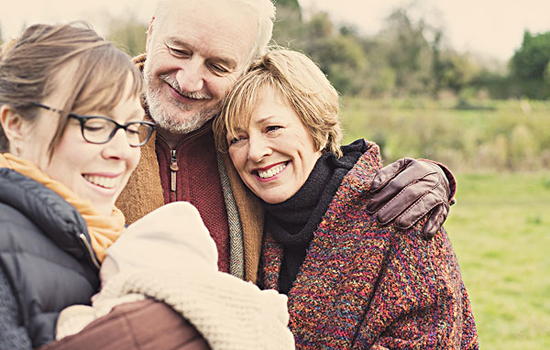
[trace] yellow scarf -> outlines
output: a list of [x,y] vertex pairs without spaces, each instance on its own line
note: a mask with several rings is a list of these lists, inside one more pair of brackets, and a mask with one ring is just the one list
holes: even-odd
[[0,154],[0,167],[12,169],[40,183],[63,197],[67,202],[75,207],[86,221],[93,248],[99,261],[102,262],[106,254],[106,250],[120,235],[125,230],[124,223],[125,221],[123,213],[115,207],[109,217],[98,213],[89,201],[78,198],[75,193],[61,183],[52,179],[31,162],[8,153]]

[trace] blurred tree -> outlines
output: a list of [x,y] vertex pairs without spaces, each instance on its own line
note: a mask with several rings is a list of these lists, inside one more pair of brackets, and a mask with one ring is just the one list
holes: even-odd
[[108,25],[109,31],[107,38],[115,43],[115,45],[126,52],[133,57],[145,52],[146,34],[148,27],[148,25],[139,21],[134,14],[133,14],[126,18],[122,18],[114,17],[110,19]]
[[308,21],[303,21],[301,15],[299,7],[293,5],[287,6],[277,2],[277,20],[274,27],[274,41],[278,44],[305,53],[316,63],[327,76],[336,89],[342,94],[358,94],[363,88],[362,80],[365,75],[367,64],[366,56],[361,46],[355,29],[351,26],[343,26],[337,29],[326,12],[314,13]]
[[442,84],[443,75],[441,59],[441,43],[443,34],[441,30],[436,30],[434,37],[434,41],[432,47],[432,65],[433,85],[432,98],[438,99]]
[[429,88],[432,81],[432,70],[431,66],[432,58],[432,50],[424,35],[425,25],[423,20],[413,21],[408,14],[407,9],[396,9],[386,20],[386,25],[380,35],[384,43],[386,51],[386,56],[389,64],[395,71],[395,95],[420,94],[425,94],[429,92]]
[[302,20],[301,10],[296,0],[287,0],[285,1],[277,1],[276,8],[277,13],[273,31],[273,41],[277,44],[286,47],[291,47],[299,50],[300,43],[300,39],[304,37],[304,24]]
[[456,94],[460,94],[462,89],[470,85],[474,78],[476,76],[481,73],[481,68],[476,65],[471,59],[470,54],[460,54],[453,50],[447,50],[442,55],[440,65],[441,83],[441,87],[452,90]]
[[334,33],[334,25],[331,21],[327,12],[319,12],[311,18],[308,24],[307,35],[309,40],[321,39],[332,36]]
[[275,3],[277,10],[278,10],[282,7],[290,8],[299,10],[300,12],[300,6],[298,0],[277,0]]
[[368,61],[355,30],[350,26],[341,27],[340,30],[336,30],[335,26],[330,20],[328,14],[324,12],[320,12],[312,17],[306,25],[305,32],[306,39],[301,45],[304,52],[310,56],[314,62],[316,62],[327,76],[333,85],[340,93],[345,94],[355,95],[361,92],[364,87],[364,79],[367,73],[368,65]]
[[518,78],[524,80],[528,80],[532,79],[539,80],[543,79],[545,69],[550,61],[550,32],[533,35],[528,31],[525,31],[521,48],[514,53],[511,62],[512,73]]
[[525,30],[522,45],[515,53],[510,61],[511,77],[517,92],[516,96],[519,97],[523,96],[534,99],[545,99],[550,98],[550,80],[545,79],[545,73],[550,62],[550,32],[533,35],[528,31]]
[[338,35],[313,42],[308,51],[312,59],[319,64],[320,68],[325,72],[335,88],[342,94],[346,94],[355,95],[361,92],[363,88],[363,79],[367,73],[368,63],[365,53],[359,44],[353,37]]
[[[522,89],[522,84],[512,84],[502,88],[504,73],[495,74],[491,67],[495,66],[494,62],[484,63],[467,54],[461,54],[444,46],[445,40],[443,25],[425,12],[420,1],[413,1],[404,7],[395,9],[386,20],[384,28],[377,35],[367,36],[359,34],[357,28],[348,24],[335,25],[328,13],[322,12],[314,13],[304,20],[298,1],[294,0],[276,1],[277,13],[273,38],[275,43],[304,53],[312,58],[326,74],[338,91],[344,94],[369,96],[373,97],[419,95],[437,97],[442,89],[458,94],[475,83],[474,89],[465,90],[475,92],[483,89],[502,96],[509,94],[513,91]],[[550,82],[550,69],[546,81]]]
[[360,44],[365,54],[369,61],[369,69],[368,73],[365,77],[365,86],[363,90],[363,94],[374,97],[380,97],[393,94],[395,88],[396,76],[395,69],[389,64],[388,57],[388,51],[386,40],[380,36],[374,36],[372,37],[362,37],[360,40]]
[[550,84],[550,61],[546,66],[545,71],[544,69],[543,79],[546,83]]
[[512,96],[522,95],[516,92],[517,88],[506,74],[491,71],[482,66],[480,72],[473,77],[469,84],[469,86],[473,88],[477,91],[484,91],[488,93],[489,97],[496,99],[506,99]]

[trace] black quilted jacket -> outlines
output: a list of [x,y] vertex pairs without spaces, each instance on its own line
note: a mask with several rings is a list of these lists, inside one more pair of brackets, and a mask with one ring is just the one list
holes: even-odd
[[36,348],[53,340],[55,336],[55,322],[60,311],[67,306],[75,304],[89,304],[90,298],[97,290],[99,286],[98,270],[87,231],[86,223],[77,210],[56,193],[42,185],[10,169],[0,168],[0,350],[8,349],[13,350]]

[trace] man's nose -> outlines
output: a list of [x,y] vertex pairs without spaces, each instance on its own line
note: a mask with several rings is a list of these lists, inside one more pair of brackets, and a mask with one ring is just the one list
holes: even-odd
[[183,67],[179,70],[176,75],[176,79],[180,87],[183,92],[198,92],[202,90],[204,86],[204,78],[205,76],[204,67],[201,61],[197,59],[190,59],[185,62]]

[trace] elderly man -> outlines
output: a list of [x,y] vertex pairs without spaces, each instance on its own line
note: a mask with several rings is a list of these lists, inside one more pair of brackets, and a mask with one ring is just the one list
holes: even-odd
[[[188,201],[197,207],[205,224],[216,243],[219,253],[218,265],[220,270],[251,281],[256,280],[263,223],[263,214],[256,198],[246,190],[228,158],[216,151],[211,127],[213,118],[218,114],[223,100],[235,82],[247,69],[252,60],[264,52],[271,37],[275,10],[270,0],[161,0],[150,24],[147,36],[146,54],[136,58],[136,63],[142,68],[147,87],[144,102],[148,117],[157,124],[156,137],[143,148],[141,161],[117,203],[130,223],[162,205],[174,201]],[[404,159],[386,167],[379,174],[378,181],[380,192],[372,199],[371,210],[377,212],[380,221],[385,224],[395,219],[396,225],[406,228],[427,214],[432,228],[428,236],[439,228],[447,215],[449,199],[453,197],[445,173],[454,185],[451,174],[429,162]],[[401,191],[410,207],[406,210],[395,203],[385,201]]]

